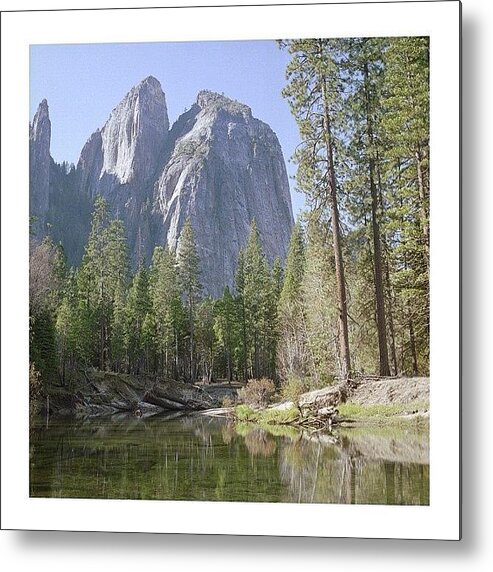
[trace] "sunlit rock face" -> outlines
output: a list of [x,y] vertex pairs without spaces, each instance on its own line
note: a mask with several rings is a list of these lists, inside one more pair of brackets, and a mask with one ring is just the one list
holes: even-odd
[[169,127],[165,95],[158,80],[150,76],[133,88],[113,111],[101,131],[101,144],[103,157],[102,172],[109,175],[114,175],[120,184],[129,183],[133,180],[145,181],[154,176],[159,163]]
[[[200,92],[191,108],[180,116],[170,130],[165,95],[158,80],[150,76],[130,91],[111,113],[103,127],[92,134],[83,148],[76,168],[70,176],[77,193],[93,201],[98,194],[106,197],[113,214],[125,222],[131,257],[134,263],[144,256],[149,263],[155,246],[167,244],[176,249],[183,226],[187,218],[191,218],[200,259],[201,279],[205,294],[220,296],[225,285],[233,286],[239,250],[245,246],[252,219],[256,220],[267,259],[271,264],[276,257],[285,258],[293,221],[292,209],[285,163],[278,139],[269,126],[253,116],[249,107],[218,94],[207,91]],[[30,128],[31,141],[39,142],[39,147],[31,145],[31,211],[47,212],[50,193],[62,193],[60,180],[55,191],[51,187],[43,165],[50,160],[49,150],[50,128],[46,101],[41,104]],[[55,224],[58,216],[51,214]]]
[[134,181],[139,183],[147,182],[156,175],[156,171],[159,167],[169,128],[167,109],[165,95],[158,80],[150,76],[134,87],[114,109],[103,127],[91,136],[82,150],[78,165],[83,189],[95,195],[109,193],[115,186],[129,184]]
[[131,256],[134,262],[142,257],[150,259],[154,243],[151,219],[154,183],[162,168],[163,155],[169,132],[169,124],[165,94],[159,81],[150,75],[131,90],[113,110],[102,128],[93,133],[83,148],[77,166],[79,189],[93,200],[97,195],[101,195],[108,200],[112,214],[124,220]]
[[239,249],[245,246],[252,219],[256,220],[266,256],[271,263],[277,255],[283,260],[286,255],[293,219],[288,180],[282,151],[276,135],[268,125],[253,117],[249,107],[214,93],[202,91],[193,107],[178,119],[170,133],[173,148],[156,185],[156,199],[155,210],[163,221],[158,225],[161,239],[176,249],[184,222],[190,217],[195,233],[201,265],[201,280],[207,292],[213,295],[220,295],[224,285],[233,286]]

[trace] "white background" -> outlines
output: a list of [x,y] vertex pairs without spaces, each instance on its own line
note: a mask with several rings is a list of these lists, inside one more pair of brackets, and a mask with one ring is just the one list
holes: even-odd
[[[492,199],[479,191],[481,182],[486,186],[487,156],[491,110],[485,107],[492,104],[490,71],[486,66],[488,55],[493,53],[491,42],[487,37],[488,2],[477,0],[464,0],[464,199],[463,212],[464,234],[464,406],[464,540],[460,543],[444,542],[343,540],[169,536],[75,533],[0,533],[0,562],[6,570],[21,570],[34,565],[40,570],[86,570],[91,567],[97,570],[115,566],[123,570],[154,566],[175,567],[186,570],[200,565],[203,570],[294,569],[313,567],[356,569],[366,568],[373,563],[383,570],[398,567],[404,570],[418,567],[453,570],[462,569],[482,570],[491,556],[487,518],[491,505],[491,493],[485,488],[491,479],[490,444],[487,422],[491,397],[491,384],[487,383],[487,352],[480,353],[489,344],[487,325],[491,304],[485,295],[491,288],[491,270],[481,276],[480,261],[486,263],[489,244],[486,234],[490,210],[485,202]],[[1,9],[22,8],[81,7],[79,2],[0,2]],[[107,1],[86,3],[83,7],[137,6],[138,2]],[[162,2],[148,0],[140,4],[162,6]],[[490,464],[489,471],[480,458],[480,452]],[[185,3],[174,0],[171,5]],[[197,0],[190,4],[202,4]]]

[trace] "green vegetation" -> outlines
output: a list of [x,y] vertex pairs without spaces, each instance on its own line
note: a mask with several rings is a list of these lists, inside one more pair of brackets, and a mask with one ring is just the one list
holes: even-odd
[[236,406],[234,411],[236,419],[240,422],[255,421],[256,419],[256,411],[250,406],[245,404],[241,404]]
[[254,422],[242,422],[235,420],[234,427],[235,433],[243,437],[260,430],[274,437],[286,437],[292,441],[299,440],[301,433],[300,428],[287,424],[261,424]]
[[289,424],[294,422],[300,418],[300,412],[298,408],[293,406],[285,409],[266,409],[262,411],[258,418],[259,423],[263,424],[272,425],[278,425]]
[[378,418],[383,419],[426,411],[429,409],[429,404],[421,401],[414,401],[407,403],[375,404],[364,405],[350,402],[346,403],[341,403],[338,407],[340,417],[351,419],[359,419]]
[[297,403],[302,394],[313,390],[320,389],[329,384],[332,384],[332,380],[317,381],[315,378],[305,377],[299,377],[291,374],[282,385],[281,394],[280,396],[283,400],[290,401]]
[[234,409],[235,418],[239,423],[244,422],[255,423],[261,426],[268,425],[281,425],[293,423],[300,418],[300,412],[298,408],[294,406],[284,409],[271,408],[263,409],[255,409],[248,405],[244,404],[240,404]]

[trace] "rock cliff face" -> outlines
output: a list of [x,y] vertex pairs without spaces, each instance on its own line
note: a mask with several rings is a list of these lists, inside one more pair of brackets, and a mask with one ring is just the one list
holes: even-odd
[[133,88],[115,108],[102,128],[93,133],[83,148],[77,166],[77,174],[80,191],[93,200],[98,193],[107,199],[113,213],[124,221],[131,253],[134,261],[143,256],[149,261],[155,244],[151,221],[153,186],[162,168],[163,154],[168,137],[169,125],[165,95],[158,80],[150,76]]
[[32,228],[34,232],[40,233],[44,227],[49,207],[50,183],[50,165],[51,159],[50,155],[51,125],[48,106],[45,98],[40,104],[29,127],[30,173],[30,215],[33,217]]
[[176,249],[185,219],[190,217],[196,238],[201,266],[201,279],[208,293],[219,296],[225,284],[233,286],[238,252],[246,243],[251,222],[255,217],[262,240],[265,253],[271,263],[276,256],[285,258],[293,221],[288,181],[282,151],[276,136],[269,126],[253,117],[249,107],[214,93],[202,91],[193,107],[177,121],[170,134],[173,150],[156,185],[157,194],[155,208],[162,220],[159,226],[161,239]]
[[98,194],[109,195],[117,187],[135,182],[139,186],[146,183],[155,176],[160,163],[169,128],[165,95],[158,80],[150,76],[132,89],[111,113],[103,128],[92,135],[82,150],[78,165],[81,181],[81,187],[93,197]]
[[[287,174],[281,148],[276,136],[268,125],[253,117],[249,107],[220,95],[206,91],[200,92],[196,101],[188,111],[181,115],[170,130],[164,93],[157,79],[149,77],[132,89],[110,115],[104,126],[90,137],[82,150],[76,171],[72,174],[78,193],[92,201],[99,193],[108,200],[114,214],[124,220],[134,262],[144,255],[149,263],[155,245],[167,244],[172,248],[177,248],[184,223],[190,217],[194,229],[201,266],[201,280],[206,294],[220,296],[225,285],[233,286],[238,251],[245,246],[252,218],[256,219],[267,258],[271,263],[276,256],[285,259],[293,219]],[[48,208],[49,182],[47,187],[41,166],[49,155],[49,124],[43,123],[47,104],[43,102],[34,119],[30,138],[43,143],[43,152],[34,145],[31,174],[32,212]]]

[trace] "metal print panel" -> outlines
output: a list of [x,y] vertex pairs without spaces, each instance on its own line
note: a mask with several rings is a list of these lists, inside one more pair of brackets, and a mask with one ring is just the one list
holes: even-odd
[[[30,102],[25,158],[24,243],[29,242],[29,318],[22,332],[27,345],[22,355],[28,464],[21,471],[26,520],[12,509],[20,499],[14,495],[5,513],[16,527],[43,528],[40,508],[56,502],[60,511],[77,501],[83,513],[95,504],[116,501],[136,514],[172,514],[166,525],[146,517],[128,528],[112,514],[100,524],[71,525],[60,516],[56,528],[193,532],[252,533],[248,518],[202,529],[204,511],[265,513],[261,534],[432,537],[454,538],[458,530],[458,443],[449,443],[459,419],[449,413],[458,397],[458,368],[443,357],[439,336],[446,326],[452,339],[459,331],[443,321],[435,283],[457,276],[455,254],[439,237],[443,203],[455,210],[459,195],[443,195],[448,173],[434,142],[445,140],[437,104],[441,92],[439,60],[448,62],[448,86],[458,79],[458,59],[443,51],[457,40],[458,3],[409,4],[287,6],[187,9],[192,25],[187,33],[157,33],[149,20],[168,16],[182,22],[184,10],[99,11],[94,30],[73,36],[32,34],[22,56],[25,92]],[[212,27],[204,38],[199,15],[213,19],[217,10],[228,19],[241,12],[256,21],[271,12],[303,16],[296,34],[292,22],[230,38]],[[74,12],[9,14],[12,23],[70,20]],[[383,520],[373,531],[364,527],[376,511],[399,510],[392,534]],[[430,445],[444,438],[438,427],[448,427],[449,445],[441,462],[430,456]],[[408,13],[405,25],[381,25],[376,14]],[[106,16],[122,20],[121,33],[101,38]],[[316,515],[306,528],[278,518],[280,514]],[[147,25],[138,39],[124,24],[135,14]],[[352,530],[347,505],[356,505],[363,518]],[[458,142],[448,130],[448,150],[458,156]],[[448,407],[438,399],[448,373]],[[330,15],[332,24],[322,31],[316,14]],[[323,518],[327,514],[341,515],[339,530]],[[440,15],[439,23],[423,27],[418,16],[425,10],[428,23]],[[358,15],[348,30],[347,11]],[[439,480],[448,466],[449,487]],[[449,255],[447,269],[439,268],[445,254]],[[456,393],[450,390],[450,377],[457,380]],[[184,513],[198,515],[185,525]]]

